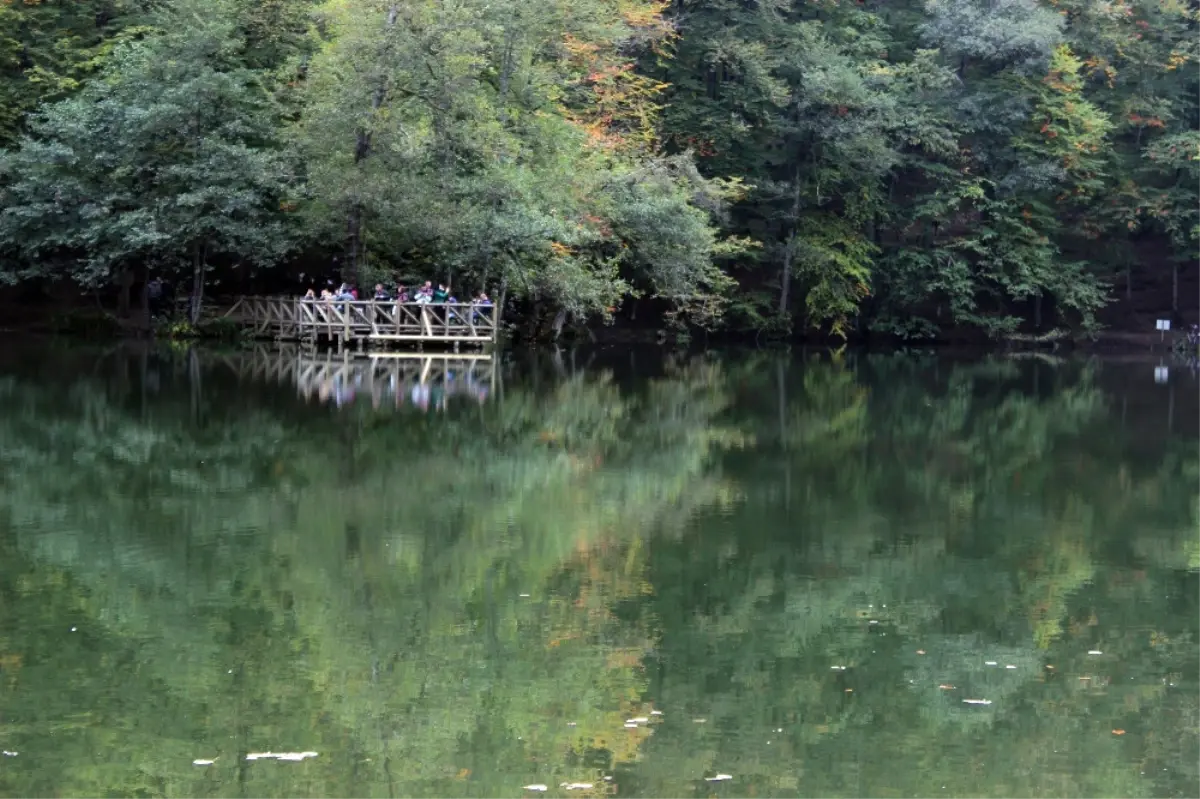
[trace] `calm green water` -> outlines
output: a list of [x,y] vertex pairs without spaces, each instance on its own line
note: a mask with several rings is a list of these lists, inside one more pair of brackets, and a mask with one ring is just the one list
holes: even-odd
[[[745,355],[668,360],[624,352],[520,358],[493,380],[482,370],[421,393],[399,376],[307,376],[302,397],[290,357],[26,348],[0,356],[0,793],[7,796],[1198,796],[1198,408],[1196,375],[1177,367],[1157,386],[1152,362]],[[316,752],[300,761],[246,758],[260,752]]]

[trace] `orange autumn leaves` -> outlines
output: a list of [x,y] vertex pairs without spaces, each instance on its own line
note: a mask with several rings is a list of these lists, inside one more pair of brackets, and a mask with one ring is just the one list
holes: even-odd
[[669,4],[661,0],[619,0],[611,6],[613,17],[610,37],[586,42],[567,32],[562,39],[563,61],[574,77],[570,85],[581,90],[572,101],[562,104],[561,111],[568,120],[585,134],[588,145],[603,150],[645,151],[654,149],[657,143],[656,124],[661,105],[659,99],[667,84],[638,73],[635,65],[624,53],[632,43],[648,51],[659,52],[674,36],[674,27],[663,15]]

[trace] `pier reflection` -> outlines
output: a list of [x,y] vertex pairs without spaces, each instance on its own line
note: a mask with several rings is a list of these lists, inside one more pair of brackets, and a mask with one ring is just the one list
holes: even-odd
[[219,355],[217,359],[237,374],[239,379],[293,385],[300,397],[339,408],[364,402],[376,409],[412,407],[424,411],[445,409],[451,400],[460,399],[483,404],[497,394],[499,378],[497,366],[491,354],[372,353],[368,356],[319,352],[298,347],[284,348],[275,345],[256,348],[244,353]]

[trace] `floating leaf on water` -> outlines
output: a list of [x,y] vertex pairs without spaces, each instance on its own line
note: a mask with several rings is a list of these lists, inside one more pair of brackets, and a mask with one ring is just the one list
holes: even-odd
[[998,665],[997,661],[985,661],[985,665],[991,666],[995,666]]
[[991,705],[993,701],[985,699],[964,699],[963,702],[964,703],[976,705]]
[[193,765],[198,766],[206,766],[213,765],[216,759],[196,759],[192,761]]
[[1114,729],[1113,728],[1112,733],[1119,736],[1125,734],[1125,730],[1121,729]]
[[15,757],[19,754],[17,751],[1,750],[4,756],[9,757]]
[[920,650],[916,650],[916,654],[921,655],[926,655],[926,650],[922,650],[918,649]]
[[846,670],[845,666],[836,665],[831,667],[831,670],[835,670],[842,671]]
[[1005,666],[1005,668],[1010,670],[1014,670],[1018,667],[1015,665],[1009,664]]
[[705,781],[712,782],[732,780],[732,776],[728,774],[719,773],[713,777],[705,778]]
[[274,759],[284,761],[301,761],[308,758],[317,757],[318,753],[314,751],[307,751],[303,752],[291,752],[275,753],[271,752],[255,753],[248,754],[245,760],[252,761],[262,759]]
[[544,784],[530,784],[522,787],[523,790],[529,791],[544,792],[548,790],[548,786]]
[[1103,654],[1101,650],[1089,650],[1088,653],[1090,655],[1101,655]]
[[948,684],[940,684],[938,687],[942,690],[954,690],[955,686]]

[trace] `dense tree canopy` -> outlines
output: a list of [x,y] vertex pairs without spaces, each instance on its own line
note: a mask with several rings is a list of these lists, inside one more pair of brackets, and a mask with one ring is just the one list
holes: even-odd
[[760,0],[587,0],[572,2],[385,0],[108,0],[95,6],[15,0],[0,8],[0,277],[106,285],[147,269],[184,279],[198,300],[206,281],[246,280],[252,267],[273,266],[274,286],[298,286],[293,275],[317,261],[355,282],[429,277],[507,294],[535,325],[542,315],[587,322],[642,305],[680,325],[756,330],[933,336],[953,328],[1001,334],[1018,329],[1093,328],[1106,305],[1147,283],[1172,286],[1159,311],[1194,312],[1179,290],[1180,271],[1194,281],[1200,234],[1200,110],[1197,56],[1200,9],[1183,0]]

